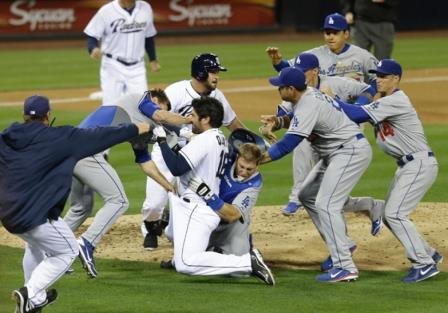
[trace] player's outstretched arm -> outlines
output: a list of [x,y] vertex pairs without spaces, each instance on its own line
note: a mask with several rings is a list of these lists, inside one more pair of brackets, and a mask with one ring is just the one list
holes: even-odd
[[154,162],[154,161],[151,160],[143,163],[139,163],[140,166],[143,171],[147,175],[153,179],[169,192],[176,192],[175,188],[161,173]]
[[152,118],[155,122],[160,123],[176,125],[189,124],[191,123],[191,119],[183,116],[179,114],[164,110],[156,110],[152,116]]

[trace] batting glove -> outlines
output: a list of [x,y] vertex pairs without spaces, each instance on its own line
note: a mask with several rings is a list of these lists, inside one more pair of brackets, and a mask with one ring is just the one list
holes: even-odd
[[163,127],[163,126],[158,125],[160,126],[155,127],[153,131],[154,136],[155,136],[158,143],[166,142],[166,133]]

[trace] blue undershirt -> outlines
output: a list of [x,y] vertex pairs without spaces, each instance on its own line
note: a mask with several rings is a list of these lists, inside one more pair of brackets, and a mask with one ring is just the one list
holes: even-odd
[[171,150],[166,141],[159,144],[164,160],[166,164],[173,176],[180,176],[186,173],[191,170],[190,166],[183,156],[179,154],[177,154]]
[[300,143],[304,138],[303,136],[292,134],[285,134],[283,138],[279,141],[271,146],[268,150],[269,155],[272,160],[276,160],[281,158],[289,153],[294,150],[294,148],[300,144]]

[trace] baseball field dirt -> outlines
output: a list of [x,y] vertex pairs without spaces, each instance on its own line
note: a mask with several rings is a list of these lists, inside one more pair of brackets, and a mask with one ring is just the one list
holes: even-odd
[[[272,206],[268,207],[257,207],[253,212],[253,222],[251,226],[255,244],[263,253],[268,263],[280,267],[317,269],[320,261],[326,258],[328,253],[324,245],[307,214],[302,211],[295,216],[289,217],[281,216],[281,206]],[[379,237],[371,237],[370,232],[370,222],[367,217],[348,213],[347,217],[349,233],[358,244],[354,259],[361,270],[404,270],[409,267],[402,246],[391,234],[389,230],[384,229]],[[448,119],[448,107],[443,101],[446,97],[446,83],[448,75],[448,69],[428,69],[424,70],[405,71],[402,87],[410,97],[424,123],[446,123]],[[112,258],[121,257],[128,260],[140,260],[154,262],[169,258],[171,254],[171,245],[164,237],[160,241],[160,249],[150,252],[143,250],[140,229],[140,216],[122,216],[102,242],[96,253],[97,257]],[[242,120],[258,120],[260,115],[275,111],[279,98],[276,90],[269,87],[266,79],[232,80],[227,82],[224,78],[220,85],[235,110]],[[448,203],[423,203],[412,216],[418,228],[428,241],[444,255],[448,257]],[[80,98],[86,99],[95,89],[69,89],[67,90],[45,90],[41,92],[53,99]],[[99,104],[99,100],[82,100],[78,102],[53,105],[59,110],[74,110],[89,111]],[[30,92],[5,92],[0,95],[0,103],[22,101]],[[16,237],[8,234],[4,229],[0,227],[0,243],[20,247],[24,244]],[[448,272],[448,264],[441,264],[440,269]]]

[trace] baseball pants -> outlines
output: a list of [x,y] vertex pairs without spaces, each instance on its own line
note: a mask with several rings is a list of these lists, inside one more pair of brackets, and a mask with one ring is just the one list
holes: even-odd
[[[74,177],[83,184],[88,186],[100,195],[104,202],[103,207],[98,210],[91,224],[86,231],[81,236],[96,247],[102,238],[109,230],[120,216],[128,209],[129,205],[122,182],[114,168],[107,162],[102,153],[79,160],[74,169]],[[86,220],[90,213],[88,208],[78,205],[71,206],[64,218],[70,228],[74,231]],[[72,203],[82,203],[82,194],[74,193],[75,190],[71,192]]]

